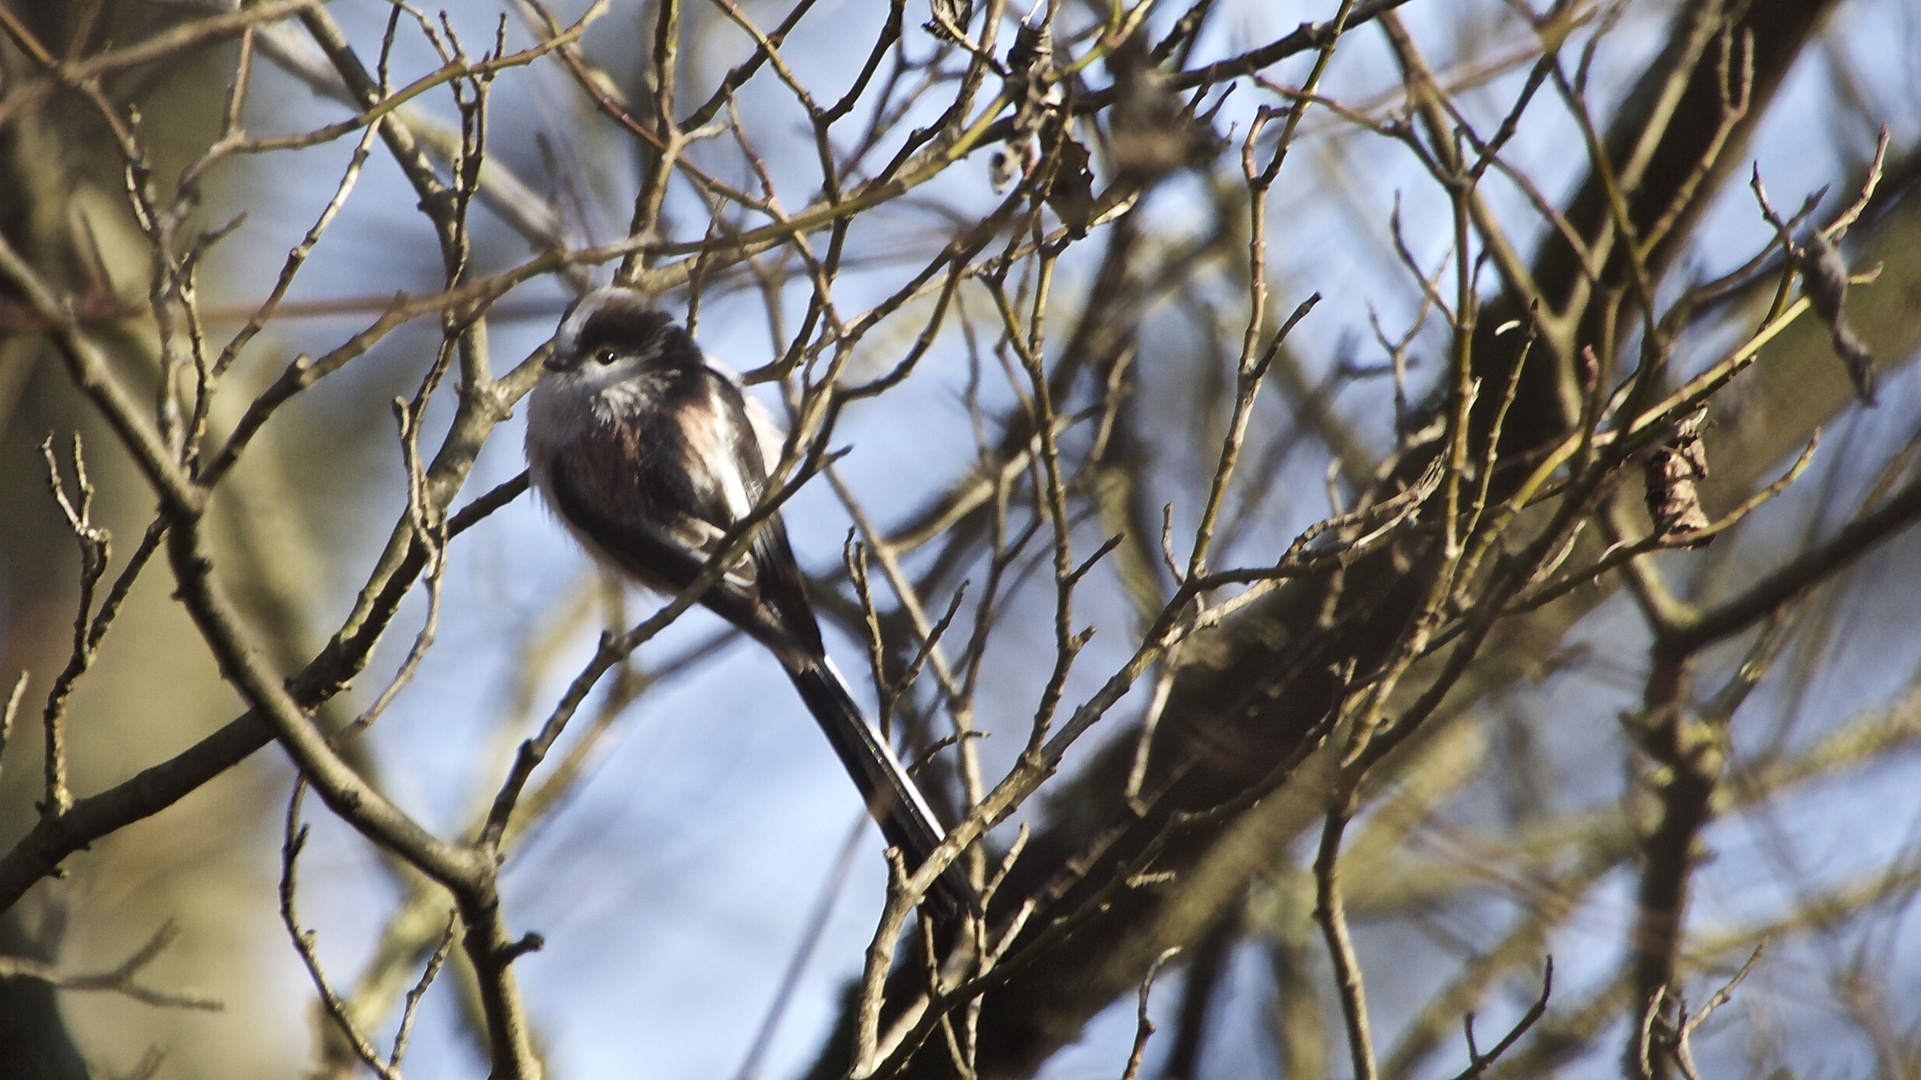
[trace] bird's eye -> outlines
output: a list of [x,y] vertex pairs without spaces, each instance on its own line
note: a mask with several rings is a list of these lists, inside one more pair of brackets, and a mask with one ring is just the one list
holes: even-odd
[[604,366],[613,364],[618,356],[615,350],[608,348],[602,348],[593,355],[596,362]]

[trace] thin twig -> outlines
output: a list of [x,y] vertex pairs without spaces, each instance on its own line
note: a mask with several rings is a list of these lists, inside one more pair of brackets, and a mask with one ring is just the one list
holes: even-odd
[[24,978],[36,980],[65,991],[113,993],[151,1006],[211,1012],[224,1011],[224,1003],[216,999],[153,989],[135,982],[138,973],[159,956],[178,936],[176,924],[168,920],[150,938],[125,961],[108,971],[79,975],[63,974],[50,965],[22,957],[0,955],[0,978]]
[[1180,946],[1172,946],[1162,951],[1150,965],[1141,983],[1138,994],[1136,1035],[1121,1080],[1137,1080],[1148,1042],[1156,1027],[1149,1017],[1149,997],[1153,983],[1164,964],[1181,952]]

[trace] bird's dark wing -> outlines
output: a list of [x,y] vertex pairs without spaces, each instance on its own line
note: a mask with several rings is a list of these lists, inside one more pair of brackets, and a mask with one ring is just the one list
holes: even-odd
[[[644,511],[646,493],[635,472],[627,471],[624,480],[602,475],[613,470],[605,453],[576,452],[557,459],[551,468],[548,486],[556,508],[578,535],[643,584],[662,592],[677,593],[694,582],[720,537],[712,525],[695,518],[660,518]],[[765,622],[750,573],[726,575],[700,599],[709,608],[758,638],[765,636]]]
[[[663,412],[680,427],[680,444],[687,454],[684,471],[689,477],[697,514],[724,532],[753,510],[765,493],[766,479],[760,444],[739,389],[721,374],[703,365],[696,383],[663,401]],[[810,656],[825,656],[819,629],[780,515],[775,513],[762,525],[751,546],[751,583],[764,610],[762,614]],[[731,476],[718,475],[722,469],[731,470]]]

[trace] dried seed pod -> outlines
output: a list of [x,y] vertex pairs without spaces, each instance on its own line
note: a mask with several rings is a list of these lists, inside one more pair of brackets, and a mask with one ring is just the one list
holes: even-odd
[[1690,535],[1707,528],[1711,523],[1701,503],[1697,484],[1708,476],[1708,465],[1700,433],[1706,419],[1706,410],[1700,410],[1681,421],[1670,438],[1652,451],[1644,466],[1647,508],[1657,537],[1676,546],[1695,546],[1706,543],[1711,537],[1689,539]]
[[973,0],[929,0],[930,10],[935,17],[922,25],[924,29],[935,37],[957,44],[959,40],[949,26],[964,33],[974,14]]

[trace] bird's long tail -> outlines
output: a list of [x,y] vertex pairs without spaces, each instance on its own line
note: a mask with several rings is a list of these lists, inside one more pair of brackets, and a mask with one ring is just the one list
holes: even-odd
[[[888,843],[901,850],[909,873],[917,870],[944,839],[944,833],[917,787],[879,733],[867,721],[832,662],[824,660],[789,671],[792,681],[849,773]],[[976,906],[975,894],[958,863],[948,867],[929,890],[926,901],[944,918]]]

